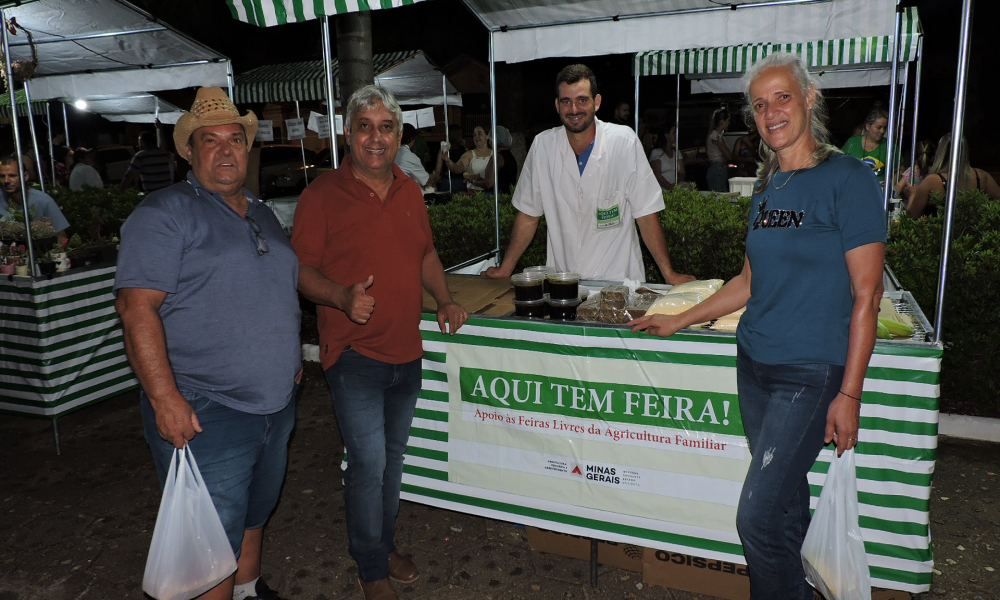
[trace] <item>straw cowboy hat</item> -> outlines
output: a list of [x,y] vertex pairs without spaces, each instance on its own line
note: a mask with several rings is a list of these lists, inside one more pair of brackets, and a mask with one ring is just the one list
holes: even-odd
[[235,123],[243,126],[246,134],[248,149],[254,139],[258,128],[258,121],[256,116],[253,112],[248,110],[246,115],[241,117],[234,104],[220,87],[204,87],[197,90],[196,98],[190,110],[182,115],[176,123],[173,134],[176,151],[187,159],[185,149],[192,133],[200,127],[225,125]]

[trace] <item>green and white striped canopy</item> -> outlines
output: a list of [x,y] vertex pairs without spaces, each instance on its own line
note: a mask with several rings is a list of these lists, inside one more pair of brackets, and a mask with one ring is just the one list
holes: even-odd
[[387,9],[413,4],[424,0],[226,0],[233,17],[238,20],[263,27],[313,20],[326,15],[334,15],[368,10]]
[[[809,68],[838,67],[880,64],[884,66],[891,62],[891,35],[831,40],[820,40],[807,43],[760,43],[711,48],[699,48],[640,52],[635,55],[633,73],[639,75],[714,74],[740,74],[757,61],[775,52],[784,51],[800,55]],[[917,59],[919,39],[922,34],[916,8],[905,8],[899,54],[901,61],[913,61]]]
[[[2,93],[0,96],[0,118],[9,119],[11,114],[10,98],[8,93]],[[24,92],[23,90],[17,90],[15,96],[17,104],[17,115],[24,117],[28,115]],[[32,102],[32,113],[36,115],[46,115],[46,109],[47,101],[43,100],[36,100]]]

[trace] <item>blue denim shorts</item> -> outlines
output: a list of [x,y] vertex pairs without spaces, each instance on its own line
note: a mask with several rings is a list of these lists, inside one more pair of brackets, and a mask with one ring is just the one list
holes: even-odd
[[[239,557],[244,531],[262,528],[277,505],[286,470],[288,442],[295,420],[295,393],[289,404],[279,412],[267,415],[253,415],[227,407],[193,390],[181,388],[181,392],[194,409],[203,432],[196,435],[189,444],[235,554]],[[174,451],[173,445],[161,438],[156,427],[154,412],[144,391],[139,395],[145,436],[149,444],[162,490]]]

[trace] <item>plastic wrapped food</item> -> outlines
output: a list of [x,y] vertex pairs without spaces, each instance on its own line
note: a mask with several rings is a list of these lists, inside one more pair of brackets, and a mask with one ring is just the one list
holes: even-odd
[[592,294],[582,303],[577,308],[577,320],[597,322],[600,322],[600,304],[601,294]]
[[735,332],[738,326],[741,317],[746,309],[744,307],[728,315],[722,317],[718,319],[712,324],[711,329],[719,331]]
[[616,309],[623,310],[625,307],[630,295],[629,288],[623,285],[609,285],[602,288],[600,295],[602,308]]
[[656,299],[648,309],[646,314],[653,314],[676,315],[681,313],[695,306],[709,296],[701,292],[680,292],[678,293],[668,293]]
[[676,285],[666,292],[667,295],[696,292],[703,294],[704,299],[720,290],[724,283],[722,279],[710,279],[708,280],[698,280]]

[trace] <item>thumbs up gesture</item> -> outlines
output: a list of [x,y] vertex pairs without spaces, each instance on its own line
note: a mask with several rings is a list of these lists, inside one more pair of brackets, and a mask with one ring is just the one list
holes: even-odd
[[346,299],[342,304],[344,311],[350,319],[356,323],[363,325],[367,323],[370,318],[374,308],[375,301],[374,297],[367,295],[366,291],[373,283],[373,275],[370,275],[366,280],[358,282],[349,287],[345,288]]

